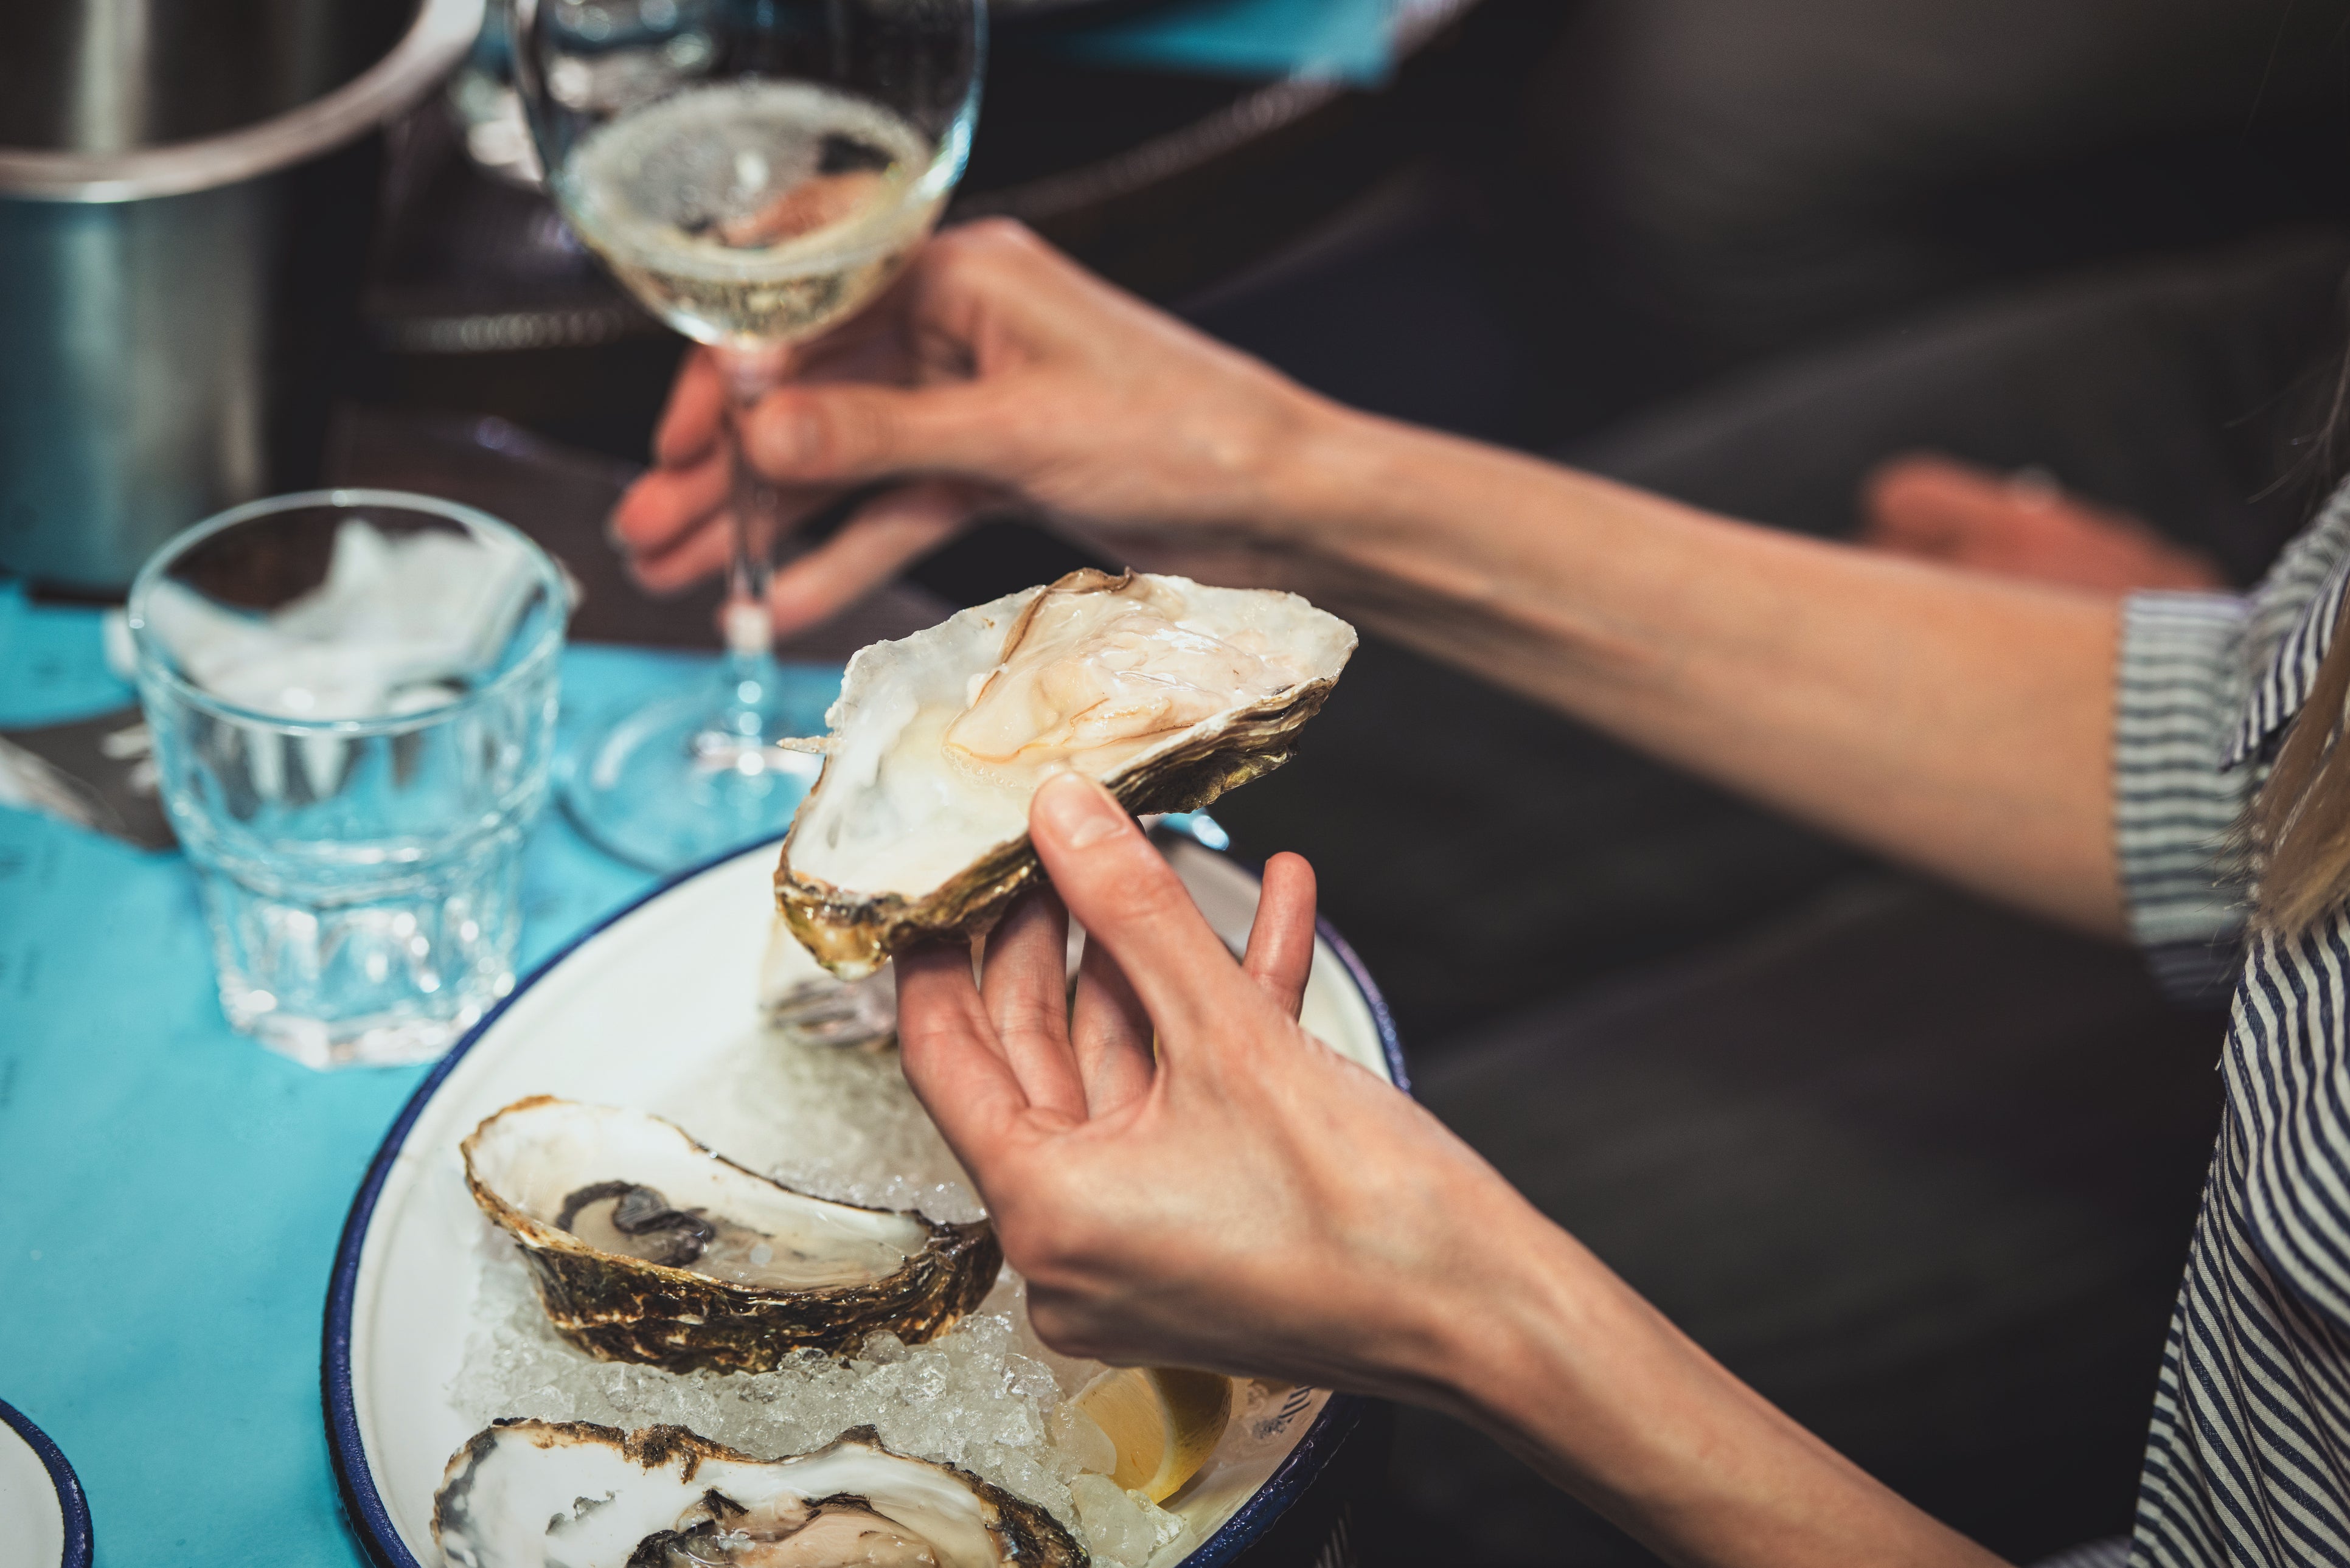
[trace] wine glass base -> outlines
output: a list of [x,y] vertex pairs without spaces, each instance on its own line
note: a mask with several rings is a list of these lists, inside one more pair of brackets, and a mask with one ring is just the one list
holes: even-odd
[[585,836],[616,857],[656,872],[679,870],[784,832],[820,769],[819,756],[778,750],[759,739],[739,740],[712,730],[712,703],[706,693],[690,692],[654,703],[626,716],[592,739],[564,774],[559,794],[566,813]]

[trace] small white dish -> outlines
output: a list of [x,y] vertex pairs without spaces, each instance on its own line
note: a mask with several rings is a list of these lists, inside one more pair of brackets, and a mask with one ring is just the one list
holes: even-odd
[[[749,849],[680,877],[585,935],[525,981],[432,1073],[391,1127],[352,1203],[328,1292],[322,1382],[330,1448],[348,1516],[372,1559],[389,1568],[438,1568],[430,1526],[433,1495],[449,1457],[475,1429],[447,1394],[473,1327],[481,1218],[463,1183],[457,1143],[481,1119],[525,1095],[546,1094],[668,1113],[664,1092],[723,1074],[731,1054],[758,1048],[756,986],[772,908],[773,845]],[[1363,1400],[1298,1389],[1256,1427],[1250,1442],[1229,1445],[1170,1506],[1191,1524],[1190,1568],[1225,1563],[1263,1534],[1322,1472],[1364,1413]],[[1343,1054],[1402,1085],[1402,1059],[1383,1002],[1345,943],[1323,926],[1303,1012],[1305,1026]],[[1255,877],[1233,861],[1188,838],[1166,848],[1212,926],[1236,948],[1243,942],[1258,894]],[[1222,836],[1202,818],[1200,837]]]
[[93,1557],[90,1516],[78,1480],[65,1456],[37,1426],[13,1407],[0,1401],[0,1518],[8,1527],[0,1531],[0,1568],[89,1568]]

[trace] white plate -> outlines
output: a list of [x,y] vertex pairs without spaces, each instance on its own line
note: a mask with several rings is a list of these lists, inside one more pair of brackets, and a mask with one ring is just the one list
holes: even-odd
[[0,1568],[89,1568],[92,1553],[90,1519],[78,1478],[59,1449],[28,1418],[5,1402],[0,1402]]
[[[392,1126],[352,1204],[329,1289],[323,1379],[329,1439],[348,1514],[372,1556],[393,1568],[438,1563],[430,1529],[432,1497],[449,1457],[474,1428],[446,1394],[472,1328],[483,1220],[463,1185],[457,1144],[484,1117],[523,1096],[543,1093],[670,1114],[672,1088],[723,1076],[731,1055],[757,1049],[756,974],[771,921],[773,846],[763,846],[687,875],[588,933],[524,983],[433,1071]],[[1313,1480],[1361,1415],[1358,1400],[1303,1392],[1259,1423],[1251,1442],[1228,1442],[1178,1503],[1201,1545],[1185,1561],[1198,1568],[1225,1562],[1262,1534]],[[1347,1056],[1402,1084],[1402,1063],[1384,1006],[1354,957],[1326,925],[1304,1005],[1305,1026]],[[1258,893],[1255,879],[1233,861],[1184,840],[1168,852],[1212,925],[1236,946],[1244,939]]]

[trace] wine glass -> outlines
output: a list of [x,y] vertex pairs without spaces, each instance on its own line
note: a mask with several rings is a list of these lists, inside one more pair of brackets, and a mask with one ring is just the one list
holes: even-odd
[[[886,286],[930,232],[965,161],[976,113],[984,41],[983,0],[510,0],[516,79],[554,200],[572,229],[642,302],[680,331],[714,349],[728,388],[730,428],[779,380],[793,345],[844,321]],[[821,727],[813,703],[795,702],[775,655],[766,590],[783,527],[774,490],[749,466],[735,438],[730,508],[733,545],[722,624],[727,657],[721,681],[650,703],[596,736],[565,779],[565,804],[584,832],[608,850],[651,869],[674,869],[783,830],[817,768],[817,758],[775,744]]]

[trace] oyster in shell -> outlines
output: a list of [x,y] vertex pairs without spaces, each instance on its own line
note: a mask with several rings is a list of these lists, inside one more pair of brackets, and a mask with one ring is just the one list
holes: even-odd
[[519,1241],[544,1308],[561,1336],[600,1359],[644,1363],[672,1370],[767,1371],[797,1348],[844,1354],[885,1329],[910,1345],[935,1338],[979,1303],[998,1276],[1003,1254],[988,1220],[943,1225],[913,1212],[868,1209],[804,1195],[712,1153],[669,1122],[640,1113],[535,1096],[486,1118],[461,1145],[470,1189],[484,1210]]
[[829,711],[826,766],[786,836],[775,879],[778,904],[794,934],[836,975],[857,978],[914,940],[983,932],[1039,871],[1026,832],[1027,803],[1045,777],[1072,768],[1101,780],[1134,813],[1194,810],[1287,761],[1296,732],[1320,707],[1357,644],[1351,627],[1290,593],[1212,587],[1181,577],[1088,570],[963,611],[913,638],[866,647],[849,662],[841,696]]
[[821,1450],[782,1459],[760,1461],[673,1425],[627,1432],[591,1424],[508,1419],[482,1430],[452,1456],[436,1497],[432,1529],[452,1568],[810,1568],[852,1563],[884,1568],[1084,1568],[1088,1556],[1047,1512],[959,1468],[900,1456],[880,1446],[872,1428],[855,1428]]

